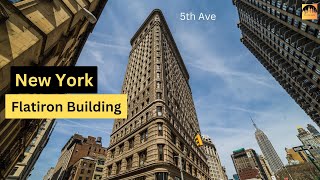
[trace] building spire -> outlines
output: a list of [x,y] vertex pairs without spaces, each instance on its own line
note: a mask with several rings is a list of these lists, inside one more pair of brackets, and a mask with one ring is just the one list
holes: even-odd
[[251,116],[250,115],[251,122],[252,120],[253,125],[257,131],[258,129],[258,128]]

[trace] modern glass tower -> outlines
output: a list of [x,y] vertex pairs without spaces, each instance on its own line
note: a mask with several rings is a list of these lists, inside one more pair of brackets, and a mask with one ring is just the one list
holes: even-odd
[[284,165],[279,157],[272,144],[268,138],[262,130],[260,130],[254,122],[252,119],[252,121],[254,126],[256,130],[255,132],[255,136],[259,146],[265,158],[269,164],[271,170],[273,174],[273,175],[277,173],[277,171],[281,170]]
[[197,146],[194,139],[196,135],[200,130],[189,84],[189,75],[163,15],[160,10],[154,10],[147,18],[131,40],[132,49],[129,56],[129,60],[121,92],[128,95],[128,115],[127,119],[116,119],[114,123],[113,130],[110,139],[110,143],[105,171],[105,179],[115,180],[124,179],[144,180],[149,179],[163,180],[172,179],[181,179],[181,173],[187,180],[200,179],[209,179],[209,168],[206,162],[206,157],[203,149]]
[[[301,9],[303,1],[299,0],[233,0],[233,4],[237,6],[240,21],[238,25],[242,33],[241,41],[254,55],[260,62],[272,75],[305,112],[310,116],[319,127],[320,125],[320,59],[320,31],[319,20],[302,20],[301,16],[303,12]],[[318,2],[320,1],[305,1],[305,3]]]

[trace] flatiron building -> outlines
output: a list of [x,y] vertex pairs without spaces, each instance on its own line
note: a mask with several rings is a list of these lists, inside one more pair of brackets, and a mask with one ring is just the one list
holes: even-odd
[[106,163],[104,179],[116,180],[121,179],[131,179],[138,180],[155,179],[159,180],[172,179],[181,179],[181,168],[184,179],[209,179],[208,167],[204,151],[196,145],[194,137],[200,130],[189,84],[189,75],[163,15],[161,11],[156,9],[150,14],[131,40],[132,49],[129,56],[129,60],[123,84],[122,93],[128,95],[128,117],[125,119],[116,119],[112,130]]
[[241,41],[270,73],[296,102],[310,117],[319,127],[320,125],[320,58],[320,33],[319,18],[314,20],[302,20],[302,3],[316,3],[320,1],[285,0],[233,0],[233,4],[237,7],[240,21],[238,25],[242,33]]

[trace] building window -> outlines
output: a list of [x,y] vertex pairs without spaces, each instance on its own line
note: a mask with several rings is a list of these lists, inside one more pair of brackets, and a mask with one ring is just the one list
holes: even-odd
[[88,172],[89,175],[91,172],[91,170],[86,171]]
[[157,72],[157,78],[160,78],[160,72]]
[[159,161],[163,161],[164,159],[164,149],[163,151],[164,145],[162,144],[158,144],[158,159]]
[[176,145],[176,136],[172,131],[171,134],[171,139],[174,145],[175,143]]
[[156,178],[156,180],[168,180],[168,173],[164,172],[160,172],[155,174]]
[[99,172],[103,172],[103,168],[99,167],[96,167],[95,171]]
[[156,84],[156,86],[159,90],[161,87],[161,82],[157,81]]
[[123,143],[119,145],[119,154],[122,154],[124,149],[124,144]]
[[112,173],[112,165],[108,166],[108,175],[109,177]]
[[186,170],[186,161],[183,157],[182,159],[182,164],[183,170]]
[[78,180],[82,180],[82,179],[81,175],[78,179]]
[[134,178],[134,180],[146,180],[146,177],[144,176],[140,176],[142,177]]
[[118,161],[116,164],[116,174],[119,174],[121,170],[121,161]]
[[134,137],[128,140],[129,142],[129,149],[132,149],[134,146]]
[[156,93],[157,99],[161,99],[162,97],[162,93],[158,92]]
[[179,156],[176,152],[173,152],[173,159],[175,166],[178,166],[179,159],[178,155]]
[[163,136],[163,123],[157,123],[158,127],[158,136]]
[[162,116],[162,107],[161,106],[157,106],[156,108],[157,112],[157,116]]
[[18,167],[14,167],[10,173],[10,175],[14,175],[15,173],[18,169]]
[[180,147],[181,151],[184,151],[184,145],[180,140]]
[[147,155],[147,151],[145,150],[139,153],[139,166],[143,166],[146,162]]
[[84,169],[81,169],[80,174],[83,174],[84,173]]
[[126,169],[129,170],[132,168],[132,163],[133,157],[131,156],[127,158],[126,157],[127,165]]
[[110,151],[111,153],[110,157],[113,158],[114,158],[115,153],[115,149],[113,149]]
[[140,142],[142,143],[146,141],[147,141],[148,135],[148,130],[147,129],[143,131],[140,133]]
[[192,166],[189,162],[189,172],[192,176]]

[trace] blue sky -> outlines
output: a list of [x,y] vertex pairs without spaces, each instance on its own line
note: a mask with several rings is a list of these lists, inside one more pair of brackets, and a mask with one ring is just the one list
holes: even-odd
[[[238,17],[236,9],[232,4],[231,0],[226,1],[216,0],[169,0],[109,0],[97,25],[86,44],[77,65],[82,66],[98,66],[99,80],[99,93],[120,93],[122,83],[131,46],[129,41],[134,34],[152,10],[156,8],[161,9],[167,21],[190,75],[190,83],[202,134],[207,134],[212,138],[218,150],[222,164],[226,166],[229,179],[235,171],[231,158],[232,151],[242,147],[255,149],[259,154],[261,153],[254,136],[254,128],[250,120],[250,114],[258,125],[267,135],[275,147],[283,162],[287,163],[285,156],[285,147],[291,147],[301,144],[296,136],[297,132],[296,127],[299,125],[304,126],[308,123],[315,125],[310,119],[245,47],[240,41],[240,32],[237,27]],[[42,179],[50,167],[54,167],[60,155],[60,150],[71,136],[75,133],[79,133],[85,136],[89,135],[102,137],[104,146],[108,146],[110,134],[114,120],[65,120],[57,120],[57,124],[48,144],[42,153],[30,177],[31,180]],[[193,14],[206,13],[216,13],[216,21],[180,21],[180,12],[193,12]]]

